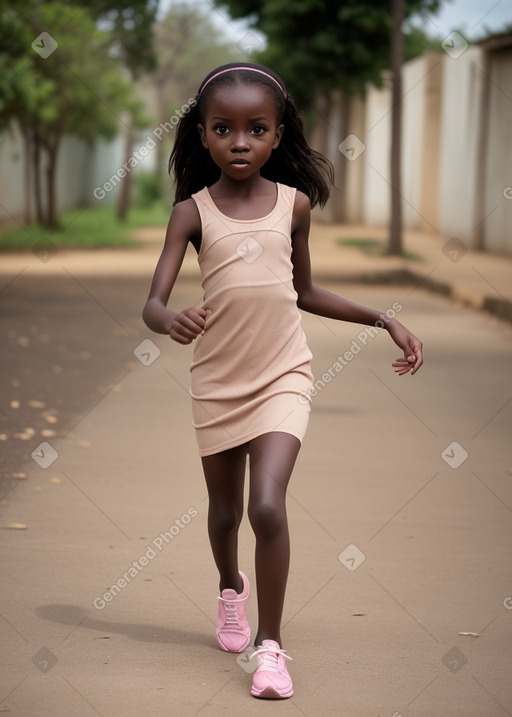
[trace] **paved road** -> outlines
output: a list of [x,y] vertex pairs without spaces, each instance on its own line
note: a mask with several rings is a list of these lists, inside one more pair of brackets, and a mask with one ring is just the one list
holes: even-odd
[[[305,315],[304,325],[313,353],[315,375],[320,379],[308,432],[290,488],[288,500],[293,549],[283,633],[296,693],[289,702],[264,704],[249,696],[250,677],[245,661],[217,650],[214,635],[216,577],[206,536],[206,495],[190,422],[188,372],[191,350],[149,333],[141,323],[140,310],[147,292],[147,279],[101,279],[64,277],[18,279],[2,295],[1,331],[11,346],[1,372],[5,435],[35,429],[28,440],[9,437],[4,443],[9,456],[0,525],[24,524],[27,528],[1,530],[3,571],[0,623],[3,657],[0,711],[16,716],[161,715],[250,715],[279,710],[279,715],[334,715],[394,717],[500,717],[512,712],[511,664],[512,600],[510,565],[512,490],[510,445],[512,327],[453,305],[441,297],[406,287],[345,286],[348,298],[383,309],[404,306],[399,315],[426,343],[426,365],[416,377],[395,377],[390,365],[396,353],[387,335],[370,337],[364,328]],[[245,520],[241,536],[241,567],[252,577],[253,538]],[[191,305],[201,297],[196,283],[182,282],[176,292],[176,306]],[[38,450],[39,466],[29,455],[44,440],[52,447]],[[254,623],[255,594],[248,610]],[[12,472],[25,473],[27,478],[12,480]]]

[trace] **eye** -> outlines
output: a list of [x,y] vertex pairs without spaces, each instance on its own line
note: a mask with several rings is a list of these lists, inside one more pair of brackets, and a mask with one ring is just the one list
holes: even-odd
[[216,134],[220,135],[224,135],[228,133],[229,129],[225,125],[219,124],[214,127],[214,130]]
[[266,132],[267,130],[267,128],[263,126],[259,125],[253,128],[252,133],[256,135],[256,136],[260,136]]

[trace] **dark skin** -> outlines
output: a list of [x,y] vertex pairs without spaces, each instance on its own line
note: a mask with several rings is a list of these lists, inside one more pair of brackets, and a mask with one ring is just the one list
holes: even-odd
[[[264,639],[272,639],[281,644],[280,627],[289,563],[289,542],[285,503],[286,489],[300,446],[298,439],[290,434],[276,431],[262,435],[246,444],[203,458],[202,463],[209,495],[208,530],[214,558],[220,574],[219,589],[233,588],[239,592],[243,589],[238,570],[237,539],[243,508],[245,458],[248,452],[250,459],[250,488],[248,515],[256,537],[256,572],[259,624],[254,643],[259,646]],[[278,121],[272,93],[263,85],[221,85],[210,98],[203,123],[198,125],[199,138],[221,170],[221,178],[209,188],[211,197],[222,213],[235,219],[251,219],[267,215],[275,204],[278,192],[275,183],[261,177],[260,170],[280,142],[284,127]],[[355,304],[335,294],[313,285],[308,244],[310,225],[310,202],[306,195],[297,190],[293,212],[291,237],[294,284],[299,309],[321,316],[372,326],[380,321],[404,354],[391,364],[398,375],[415,374],[422,365],[422,343],[405,326],[375,310]],[[205,332],[206,309],[201,306],[189,307],[178,312],[168,309],[167,305],[189,242],[197,243],[201,236],[201,222],[194,200],[190,198],[176,205],[169,220],[163,251],[157,265],[143,317],[149,328],[158,333],[167,334],[180,345],[189,344]]]

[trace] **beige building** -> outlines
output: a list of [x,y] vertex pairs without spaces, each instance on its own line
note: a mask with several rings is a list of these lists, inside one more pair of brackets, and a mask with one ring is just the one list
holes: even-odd
[[[463,38],[437,53],[430,52],[403,65],[402,140],[402,177],[403,219],[405,228],[431,231],[448,237],[456,236],[472,248],[512,255],[512,34],[493,36],[475,46],[467,46]],[[337,221],[382,226],[389,224],[390,186],[391,89],[389,77],[384,77],[384,88],[368,87],[364,100],[344,97],[341,93],[334,93],[329,106],[318,106],[318,120],[312,139],[313,146],[328,155],[335,166],[337,190],[324,211],[316,217],[323,221]]]

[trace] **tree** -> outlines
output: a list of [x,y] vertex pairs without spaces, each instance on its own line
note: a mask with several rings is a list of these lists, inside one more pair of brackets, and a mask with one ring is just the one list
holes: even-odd
[[391,127],[391,149],[390,153],[391,205],[388,253],[392,255],[402,255],[402,244],[401,167],[401,134],[402,66],[404,58],[404,39],[402,31],[404,16],[404,0],[392,0],[392,13],[393,20],[391,50],[392,92]]
[[[393,0],[302,0],[292,3],[286,0],[215,0],[217,5],[226,7],[234,18],[244,17],[268,37],[268,46],[259,56],[260,61],[273,67],[285,80],[299,104],[304,108],[311,107],[318,97],[328,104],[332,92],[338,90],[349,96],[363,94],[367,83],[382,86],[382,71],[390,67],[393,24]],[[394,36],[398,43],[394,57],[398,63],[403,19],[421,10],[433,12],[438,8],[440,0],[401,0],[402,7],[401,16],[396,15]],[[397,186],[393,185],[391,191],[393,199],[392,210],[395,214],[393,225],[395,234],[390,251],[401,252],[401,242],[397,243],[396,231],[400,232],[400,224],[396,221],[396,213],[400,211],[399,163],[394,158],[393,173]],[[397,129],[401,107],[401,95],[397,75],[395,72],[395,95],[393,101],[393,135],[396,149],[399,136]]]
[[[209,15],[198,7],[186,2],[179,2],[172,5],[164,18],[154,27],[154,43],[157,62],[157,69],[144,77],[142,82],[145,86],[149,84],[154,91],[154,100],[156,104],[157,122],[163,124],[191,97],[195,96],[198,86],[206,74],[217,65],[241,59],[242,55],[240,49],[230,42],[212,22]],[[164,156],[166,152],[166,142],[159,141],[156,148],[156,173],[160,181],[166,171]]]
[[[91,143],[97,136],[112,137],[118,131],[118,113],[133,106],[130,86],[122,76],[118,63],[109,56],[109,39],[105,32],[99,31],[86,12],[56,2],[44,4],[21,3],[25,16],[1,8],[4,31],[0,55],[6,79],[0,87],[0,126],[7,127],[11,120],[16,121],[25,140],[27,153],[32,150],[38,221],[47,227],[57,227],[56,176],[58,154],[63,136],[71,133]],[[39,160],[42,149],[46,157],[46,199],[44,212],[39,189]],[[39,41],[40,53],[31,45],[47,27],[52,29],[51,42],[46,37]],[[58,42],[58,47],[48,55],[52,42]]]
[[[151,71],[157,67],[153,34],[159,0],[133,0],[127,5],[126,0],[89,0],[87,7],[88,11],[99,26],[108,31],[110,48],[110,53],[120,61],[130,74],[133,82],[144,72]],[[124,144],[124,163],[129,163],[134,147],[136,130],[147,126],[147,119],[143,116],[140,103],[134,102],[123,124]],[[117,217],[121,222],[126,219],[131,201],[133,173],[128,171],[121,181],[116,210]],[[72,0],[72,4],[83,6],[85,0]]]
[[128,0],[98,0],[68,0],[68,3],[86,9],[99,27],[108,32],[111,53],[128,69],[133,78],[137,78],[142,72],[151,70],[156,67],[156,60],[153,41],[153,29],[160,0]]

